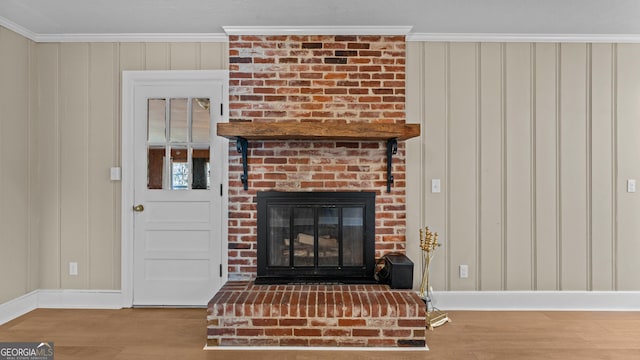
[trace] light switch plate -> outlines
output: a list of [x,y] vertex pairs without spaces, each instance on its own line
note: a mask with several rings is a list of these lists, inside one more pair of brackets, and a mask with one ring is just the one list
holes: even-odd
[[459,274],[460,278],[468,278],[469,276],[469,269],[468,265],[460,265],[459,268]]
[[113,181],[117,181],[121,180],[121,168],[119,167],[112,167],[110,170],[110,179]]
[[636,192],[636,180],[634,179],[628,179],[627,182],[627,192],[632,193]]
[[440,179],[432,179],[431,182],[431,192],[434,193],[440,193],[441,191],[441,186]]
[[76,262],[70,262],[69,265],[69,275],[74,276],[78,275],[78,263]]

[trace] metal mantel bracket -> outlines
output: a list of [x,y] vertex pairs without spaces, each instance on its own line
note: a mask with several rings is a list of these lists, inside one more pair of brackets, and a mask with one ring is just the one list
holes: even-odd
[[[238,153],[242,153],[242,161],[243,173],[241,176],[241,181],[245,190],[248,190],[248,162],[247,158],[248,146],[248,140],[242,137],[237,137],[236,146]],[[397,139],[389,139],[387,142],[387,193],[391,193],[391,186],[394,182],[394,177],[392,174],[392,165],[393,155],[397,154]]]
[[394,182],[394,177],[392,174],[392,163],[393,155],[397,153],[397,139],[389,139],[387,142],[387,193],[391,193],[391,186]]
[[242,137],[237,137],[236,146],[238,153],[242,153],[242,161],[243,173],[241,176],[241,181],[244,187],[244,190],[248,190],[248,163],[247,158],[248,144],[248,140]]

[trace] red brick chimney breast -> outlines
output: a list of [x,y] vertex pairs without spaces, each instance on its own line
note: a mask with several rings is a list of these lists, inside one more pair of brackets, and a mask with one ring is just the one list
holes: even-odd
[[[306,122],[368,122],[405,123],[405,36],[263,36],[231,35],[229,39],[230,101],[230,121],[277,122],[299,122],[301,127]],[[256,272],[256,211],[255,194],[260,191],[376,191],[376,257],[392,251],[405,251],[406,208],[405,203],[405,149],[403,141],[398,143],[398,153],[393,158],[393,173],[395,181],[390,193],[386,193],[386,141],[295,141],[265,140],[249,142],[249,190],[244,190],[240,178],[242,171],[241,159],[232,140],[229,155],[229,277],[233,280],[253,278]]]

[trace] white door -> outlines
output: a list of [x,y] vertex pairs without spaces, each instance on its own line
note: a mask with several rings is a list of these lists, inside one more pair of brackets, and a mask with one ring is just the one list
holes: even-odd
[[204,306],[221,286],[223,277],[223,254],[225,247],[223,224],[223,184],[226,177],[224,170],[227,148],[226,143],[215,136],[215,124],[223,119],[222,107],[226,92],[226,79],[202,81],[176,79],[164,82],[138,84],[134,87],[133,164],[133,203],[128,206],[133,216],[133,306]]

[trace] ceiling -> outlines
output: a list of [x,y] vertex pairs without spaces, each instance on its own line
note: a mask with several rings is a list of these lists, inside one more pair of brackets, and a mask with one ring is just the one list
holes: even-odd
[[0,24],[35,40],[56,35],[127,34],[224,35],[224,26],[288,26],[292,27],[309,26],[411,26],[411,34],[499,34],[629,35],[640,36],[640,1],[635,0],[256,0],[11,0],[0,0]]

